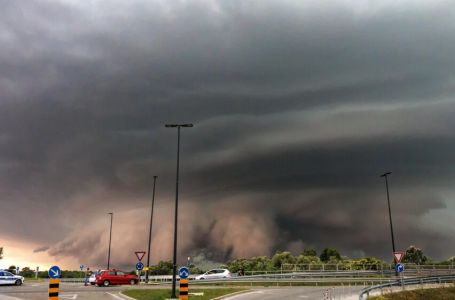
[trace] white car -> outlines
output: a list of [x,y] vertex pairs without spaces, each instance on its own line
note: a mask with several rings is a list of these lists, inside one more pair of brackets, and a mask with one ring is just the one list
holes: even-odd
[[17,275],[15,275],[8,271],[4,271],[0,270],[0,285],[9,285],[7,284],[14,285],[19,285],[23,284],[24,280],[24,277]]
[[227,269],[213,269],[201,275],[195,277],[196,280],[210,279],[214,279],[231,278],[232,276],[231,272]]
[[95,285],[96,283],[96,273],[92,273],[88,280],[91,285]]

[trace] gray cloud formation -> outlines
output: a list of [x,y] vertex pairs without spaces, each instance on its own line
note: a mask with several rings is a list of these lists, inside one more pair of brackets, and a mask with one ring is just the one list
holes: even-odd
[[44,252],[50,249],[50,247],[48,246],[44,246],[37,248],[32,251],[35,253]]
[[[154,243],[154,259],[170,258],[176,132],[163,127],[164,122],[195,122],[196,127],[182,131],[182,218],[189,224],[181,227],[180,253],[184,259],[187,254],[205,250],[213,260],[270,253],[279,249],[334,246],[352,256],[365,254],[386,257],[390,251],[384,185],[378,174],[391,169],[391,192],[399,248],[415,243],[436,259],[453,255],[453,230],[440,227],[432,220],[444,218],[454,209],[452,198],[454,134],[454,38],[453,33],[455,6],[445,2],[387,2],[361,5],[348,0],[324,4],[317,1],[149,1],[76,3],[47,1],[8,2],[3,5],[0,36],[0,188],[2,192],[1,228],[8,228],[2,235],[50,244],[49,255],[72,258],[103,266],[107,249],[108,211],[116,211],[116,245],[118,264],[130,264],[134,259],[133,252],[144,248],[153,175],[158,175],[158,214]],[[36,227],[9,228],[4,224],[10,218]]]

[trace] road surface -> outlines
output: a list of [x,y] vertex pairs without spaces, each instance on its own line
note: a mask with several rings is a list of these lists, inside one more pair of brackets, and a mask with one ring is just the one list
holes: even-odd
[[226,298],[223,300],[275,300],[286,299],[309,300],[334,299],[335,300],[357,300],[359,296],[360,287],[291,287],[287,288],[265,288],[255,289],[251,291]]
[[[361,287],[347,287],[290,287],[256,288],[243,294],[227,297],[226,300],[280,300],[278,299],[317,300],[325,299],[325,295],[330,296],[335,300],[357,300]],[[59,300],[65,300],[69,299],[76,300],[126,300],[128,298],[120,294],[120,291],[131,288],[163,288],[163,286],[115,286],[107,287],[85,286],[80,283],[61,283],[60,286]],[[0,286],[0,300],[38,300],[47,299],[48,295],[48,282],[37,283],[29,282],[21,286]],[[216,288],[212,286],[210,288]]]
[[[59,299],[62,300],[70,299],[77,300],[123,300],[128,299],[121,295],[120,296],[120,291],[131,287],[129,286],[117,286],[107,287],[85,286],[79,283],[60,283]],[[34,283],[29,282],[21,286],[0,286],[0,300],[40,300],[48,298],[48,282]]]

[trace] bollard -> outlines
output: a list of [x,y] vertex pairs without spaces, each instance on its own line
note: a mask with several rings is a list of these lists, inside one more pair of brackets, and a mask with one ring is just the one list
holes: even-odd
[[189,282],[189,280],[187,279],[180,279],[179,300],[188,300]]
[[59,296],[59,287],[60,279],[50,279],[49,282],[48,297],[49,295],[48,300],[57,300],[59,299],[58,294]]

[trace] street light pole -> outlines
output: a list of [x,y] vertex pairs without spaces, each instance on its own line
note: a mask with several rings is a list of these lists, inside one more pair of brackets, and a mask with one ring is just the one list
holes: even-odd
[[173,268],[172,287],[172,291],[171,298],[176,300],[176,284],[177,262],[177,231],[178,225],[177,227],[178,221],[178,202],[179,170],[179,163],[180,141],[180,127],[193,127],[193,124],[166,124],[165,127],[170,128],[177,128],[178,133],[177,138],[177,157],[176,180],[176,193],[175,206],[174,229],[174,234],[173,257]]
[[[389,194],[388,181],[387,176],[391,174],[391,172],[387,172],[381,175],[379,176],[385,178],[387,197],[388,207],[389,216],[390,228],[391,235],[392,245],[393,252],[396,252],[394,236],[392,219],[391,210],[390,199]],[[394,260],[394,261],[396,265],[395,257]],[[396,275],[398,275],[398,272],[396,272]]]
[[154,180],[153,185],[153,193],[152,200],[151,215],[150,219],[149,238],[148,242],[147,261],[146,279],[146,283],[148,283],[149,279],[150,258],[151,239],[152,231],[152,227],[154,208],[155,196],[155,192],[156,182],[157,176],[153,176]]
[[110,230],[109,242],[108,255],[107,269],[109,270],[110,268],[110,261],[111,245],[112,229],[113,217],[113,213],[111,213],[113,212],[107,213],[111,215]]

